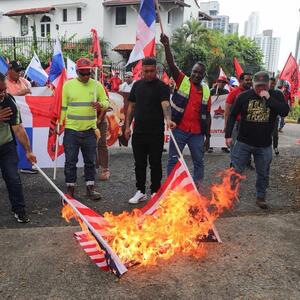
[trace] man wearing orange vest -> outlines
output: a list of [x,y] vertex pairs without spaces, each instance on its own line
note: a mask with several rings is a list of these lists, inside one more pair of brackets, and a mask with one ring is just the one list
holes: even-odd
[[[172,115],[172,119],[178,126],[172,131],[181,152],[187,144],[192,157],[194,168],[193,178],[195,183],[198,188],[204,176],[204,165],[203,160],[205,149],[209,147],[210,131],[211,118],[210,114],[211,100],[209,87],[203,82],[206,72],[205,65],[198,61],[193,67],[190,78],[180,71],[178,67],[175,65],[169,44],[168,36],[161,34],[161,41],[165,49],[166,59],[173,77],[176,83],[176,89],[172,97],[171,103]],[[168,169],[168,174],[170,174],[178,159],[178,154],[175,145],[171,139],[169,148]]]

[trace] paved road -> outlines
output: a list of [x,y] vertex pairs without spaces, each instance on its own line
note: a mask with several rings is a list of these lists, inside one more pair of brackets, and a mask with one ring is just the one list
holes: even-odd
[[[296,141],[300,136],[300,125],[288,124],[280,136],[280,155],[273,160],[268,198],[271,209],[264,213],[255,206],[254,171],[246,171],[247,178],[242,184],[240,202],[233,211],[227,213],[216,223],[224,244],[205,244],[206,254],[200,259],[178,256],[150,267],[134,267],[119,281],[112,275],[97,269],[73,240],[72,234],[78,227],[68,226],[60,216],[61,205],[58,197],[40,175],[22,175],[28,209],[32,222],[26,225],[16,224],[9,211],[7,194],[3,183],[0,179],[0,298],[7,299],[178,299],[300,299],[300,261],[299,257],[300,241],[300,199],[299,195],[300,169],[300,145],[296,145]],[[116,213],[133,208],[126,202],[135,190],[132,155],[129,150],[115,151],[111,156],[111,164],[112,178],[107,182],[97,184],[103,195],[103,200],[96,204],[84,198],[84,178],[79,178],[79,197],[82,202],[100,212],[111,211]],[[216,174],[228,166],[229,156],[218,152],[205,156],[206,172],[206,186],[216,181]],[[57,184],[64,189],[63,170],[59,170]],[[192,166],[188,151],[186,157],[189,166]],[[165,165],[167,155],[163,159]],[[52,170],[46,170],[49,175]]]

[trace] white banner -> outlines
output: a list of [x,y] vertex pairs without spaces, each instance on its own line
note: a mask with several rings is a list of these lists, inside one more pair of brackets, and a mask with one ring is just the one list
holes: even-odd
[[225,111],[225,103],[227,95],[221,95],[217,96],[211,96],[212,101],[211,112],[211,132],[210,146],[213,147],[221,148],[222,147],[226,147],[225,140],[225,135],[224,131],[225,123],[224,117]]

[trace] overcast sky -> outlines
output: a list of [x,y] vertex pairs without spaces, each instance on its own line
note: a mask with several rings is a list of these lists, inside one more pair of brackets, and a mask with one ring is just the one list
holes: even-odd
[[289,54],[291,51],[295,55],[296,37],[300,23],[300,15],[299,11],[300,7],[300,0],[233,0],[218,0],[220,4],[220,14],[228,15],[230,18],[230,22],[236,22],[240,24],[239,30],[240,34],[244,34],[244,23],[248,18],[252,11],[258,11],[260,15],[260,22],[259,33],[266,29],[273,29],[273,36],[281,38],[280,52],[279,57],[279,63],[278,68],[282,69]]

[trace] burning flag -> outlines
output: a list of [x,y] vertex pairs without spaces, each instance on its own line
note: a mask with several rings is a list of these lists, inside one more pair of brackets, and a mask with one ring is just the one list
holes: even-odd
[[[240,176],[231,169],[224,172],[222,183],[214,185],[211,189],[211,195],[210,199],[198,193],[195,189],[184,163],[179,159],[177,164],[158,192],[143,209],[135,209],[131,212],[125,212],[116,216],[111,213],[106,213],[102,217],[72,198],[72,202],[102,236],[115,254],[126,267],[137,264],[145,265],[156,263],[158,259],[168,259],[177,253],[181,253],[198,257],[203,255],[202,242],[216,232],[213,223],[225,209],[232,207],[233,202],[236,198],[239,185]],[[110,268],[114,270],[114,266],[109,265],[110,259],[107,263],[103,260],[106,253],[101,244],[99,249],[96,241],[80,220],[80,216],[68,206],[63,207],[63,216],[68,220],[73,217],[77,219],[84,230],[74,235],[85,251],[98,266],[104,269]],[[219,240],[218,235],[214,240]]]

